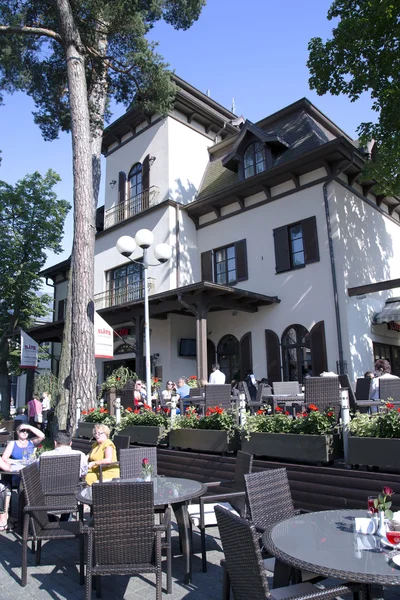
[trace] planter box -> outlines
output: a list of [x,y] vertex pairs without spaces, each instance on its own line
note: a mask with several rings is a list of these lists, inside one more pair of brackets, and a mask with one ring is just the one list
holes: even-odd
[[160,436],[162,436],[165,428],[162,426],[157,427],[155,426],[130,426],[119,432],[119,435],[125,435],[130,436],[130,442],[142,445],[150,445],[155,446],[166,441],[164,438],[159,441]]
[[380,438],[358,437],[349,436],[348,447],[349,452],[348,461],[350,464],[361,465],[369,465],[386,468],[393,467],[397,469],[399,464],[400,439],[396,438]]
[[177,448],[212,452],[219,453],[234,452],[239,448],[240,444],[239,434],[229,440],[227,431],[211,430],[179,429],[170,431],[169,436],[169,446]]
[[315,463],[328,463],[342,455],[341,440],[338,435],[309,435],[282,433],[284,434],[272,433],[251,433],[248,441],[242,433],[242,450],[251,454],[300,462]]
[[79,421],[78,426],[76,433],[76,437],[86,438],[90,438],[89,439],[93,437],[93,429],[95,424],[90,422]]

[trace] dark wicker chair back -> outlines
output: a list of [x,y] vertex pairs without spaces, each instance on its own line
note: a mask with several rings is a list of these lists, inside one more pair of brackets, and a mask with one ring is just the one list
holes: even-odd
[[117,459],[119,462],[120,458],[120,451],[123,449],[128,449],[130,445],[130,436],[122,435],[114,435],[113,440],[116,449]]
[[366,401],[370,400],[372,379],[369,377],[364,377],[362,378],[358,378],[356,384],[355,396],[357,401]]
[[298,394],[300,389],[298,381],[285,381],[283,382],[273,382],[273,387],[274,395],[289,395],[294,396]]
[[229,409],[232,405],[231,400],[231,384],[210,384],[205,387],[205,402],[206,408],[210,406],[219,406],[225,409]]
[[273,525],[285,519],[291,518],[295,515],[295,511],[291,494],[286,468],[264,470],[258,473],[251,473],[244,476],[247,501],[250,514],[250,519],[258,530],[264,530]]
[[260,383],[257,390],[256,402],[260,404],[263,402],[263,397],[266,397],[271,395],[272,393],[272,389],[269,385],[261,383]]
[[135,570],[133,566],[154,562],[154,503],[153,484],[149,482],[132,483],[128,482],[112,482],[93,486],[92,492],[93,504],[94,536],[95,556],[96,566],[131,565],[131,571]]
[[270,597],[267,578],[263,563],[257,534],[254,527],[247,521],[233,514],[220,506],[216,506],[215,511],[222,545],[225,557],[227,571],[235,600],[258,600]]
[[388,400],[389,398],[395,401],[400,401],[400,379],[385,379],[379,378],[379,398],[383,400]]
[[49,456],[40,458],[39,467],[40,480],[45,498],[46,505],[59,506],[67,506],[71,504],[71,508],[77,508],[76,494],[80,477],[80,464],[81,454],[69,454],[71,455]]
[[305,405],[314,404],[322,411],[329,407],[333,409],[339,418],[340,412],[340,394],[339,379],[337,375],[336,377],[310,377],[304,379],[305,393]]
[[144,458],[148,458],[149,462],[153,467],[153,476],[157,476],[157,451],[155,447],[139,447],[137,448],[122,449],[120,452],[120,473],[121,479],[125,479],[140,478],[142,474],[142,464]]
[[[45,507],[45,498],[40,479],[39,469],[37,463],[32,463],[20,471],[27,506],[41,506]],[[48,515],[46,510],[39,510],[32,513],[31,525],[32,525],[34,535],[38,536],[42,530],[48,526],[49,522]]]
[[[239,450],[237,453],[234,476],[233,483],[233,492],[245,492],[245,475],[252,472],[253,462],[253,455]],[[230,503],[239,514],[243,514],[245,506],[245,497],[240,497],[238,498],[231,498]]]
[[195,397],[202,397],[205,392],[205,388],[203,387],[192,387],[191,389],[190,387],[190,392],[189,396],[190,398]]
[[356,397],[354,393],[353,387],[350,381],[348,374],[341,374],[343,375],[339,375],[339,381],[340,385],[342,388],[346,388],[348,390],[349,398],[349,405],[351,410],[354,411],[356,410]]

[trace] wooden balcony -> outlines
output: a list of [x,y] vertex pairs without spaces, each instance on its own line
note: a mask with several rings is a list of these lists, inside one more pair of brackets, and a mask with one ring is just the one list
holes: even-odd
[[104,217],[104,229],[109,228],[125,220],[142,212],[150,207],[155,205],[159,194],[159,189],[157,186],[153,186],[148,189],[144,190],[139,194],[130,198],[124,202],[120,202],[115,206],[106,211]]
[[[109,290],[94,296],[95,310],[99,310],[104,308],[108,308],[141,300],[144,298],[144,281],[142,280],[126,285],[125,287],[121,287],[116,290]],[[154,293],[155,289],[155,278],[148,278],[148,290],[149,294]]]

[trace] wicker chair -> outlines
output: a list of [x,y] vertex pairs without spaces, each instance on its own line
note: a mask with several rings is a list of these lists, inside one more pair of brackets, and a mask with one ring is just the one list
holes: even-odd
[[40,457],[39,465],[39,474],[46,505],[65,507],[70,507],[67,509],[57,510],[58,513],[69,513],[78,511],[78,503],[76,499],[76,494],[80,479],[80,468],[81,454],[69,454],[71,455],[47,456]]
[[339,419],[341,406],[340,399],[340,393],[339,380],[338,375],[334,377],[313,377],[305,378],[304,382],[305,390],[305,405],[314,404],[322,411],[328,408],[333,408]]
[[[153,484],[149,482],[134,483],[121,481],[94,485],[92,492],[92,502],[93,516],[85,530],[88,536],[87,553],[86,600],[90,600],[92,593],[92,577],[96,576],[96,595],[100,596],[100,576],[109,575],[127,575],[145,573],[156,573],[156,600],[162,600],[162,541],[161,536],[170,530],[171,513],[170,508],[166,509],[162,525],[154,525],[154,501]],[[170,553],[167,553],[167,572],[170,572]],[[167,593],[171,593],[171,581],[167,585]]]
[[157,451],[155,447],[139,447],[137,448],[122,449],[120,453],[120,473],[121,479],[127,479],[140,478],[142,473],[142,464],[144,458],[148,458],[149,462],[153,467],[153,476],[157,476]]
[[273,387],[274,395],[288,395],[295,396],[299,394],[300,388],[298,381],[285,381],[283,382],[273,382]]
[[83,539],[80,522],[57,522],[59,521],[50,522],[48,518],[48,512],[55,511],[70,510],[70,506],[63,507],[60,505],[52,506],[46,503],[45,496],[42,489],[38,467],[35,462],[20,471],[24,491],[27,504],[24,509],[24,519],[22,539],[22,560],[21,585],[26,587],[27,581],[27,557],[28,541],[37,542],[36,557],[36,565],[40,565],[41,553],[41,542],[47,540],[58,540],[79,538],[80,546],[80,582],[83,586],[84,569],[83,554],[84,554]]
[[396,401],[400,401],[400,379],[394,379],[396,378],[391,379],[379,378],[379,398],[386,401],[390,398],[391,400]]
[[260,600],[264,598],[271,600],[281,600],[298,597],[302,600],[329,600],[339,596],[352,593],[350,589],[343,585],[321,589],[308,582],[275,589],[269,590],[268,582],[258,541],[258,535],[254,526],[247,521],[221,507],[217,506],[215,510],[222,545],[225,556],[224,567],[224,580],[223,599],[228,598],[229,588],[231,584],[235,600]]
[[[188,510],[191,526],[194,525],[200,529],[201,539],[202,564],[203,572],[207,572],[206,545],[206,540],[205,529],[208,527],[216,527],[216,520],[214,510],[214,506],[221,505],[238,514],[245,514],[245,498],[244,475],[252,472],[253,456],[242,451],[238,451],[236,461],[234,477],[231,483],[232,493],[213,495],[201,497],[199,504],[189,504]],[[206,485],[212,486],[221,484],[223,482],[213,482]]]
[[117,459],[118,462],[103,465],[99,465],[99,482],[102,483],[103,481],[103,469],[109,468],[111,466],[119,465],[120,457],[120,450],[129,448],[130,444],[130,436],[118,435],[114,435],[113,440],[116,449]]
[[371,388],[372,378],[368,377],[357,378],[355,394],[356,401],[369,401],[371,394]]
[[210,384],[205,387],[205,407],[207,408],[211,406],[219,406],[225,409],[231,408],[232,403],[231,398],[231,384]]

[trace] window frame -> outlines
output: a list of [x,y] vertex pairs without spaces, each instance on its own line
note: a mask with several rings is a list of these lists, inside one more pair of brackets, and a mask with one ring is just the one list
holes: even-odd
[[[296,221],[274,229],[273,232],[274,240],[275,258],[276,274],[289,271],[303,268],[307,265],[320,260],[319,251],[317,223],[315,215],[301,220]],[[304,262],[300,264],[294,264],[294,258],[293,245],[291,237],[291,230],[300,225],[302,229],[302,250],[304,257]]]
[[[265,146],[261,141],[254,140],[247,146],[243,153],[243,179],[248,179],[266,171],[268,167],[267,154]],[[251,150],[251,155],[252,163],[251,168],[253,169],[253,173],[250,175],[246,175],[246,171],[251,167],[249,166],[246,167],[246,159],[250,152]],[[261,149],[263,157],[262,161],[257,161],[257,155]],[[263,164],[264,168],[257,172],[257,164]],[[259,149],[255,150],[257,146]]]
[[[220,285],[235,285],[237,282],[237,264],[236,245],[237,244],[233,243],[214,249],[213,263],[214,275],[214,282]],[[227,251],[232,248],[234,254],[233,259],[236,265],[234,270],[235,276],[234,280],[230,281],[228,279],[224,282],[217,281],[218,275],[217,268],[217,264],[222,264],[222,262],[226,265],[225,275],[227,275],[231,272],[228,268],[228,261],[232,259],[232,257],[228,258]],[[217,263],[217,254],[220,252],[225,252],[225,260]]]
[[[131,168],[128,174],[129,200],[130,200],[142,194],[143,190],[143,166],[141,162],[136,162]],[[136,193],[133,194],[132,191],[133,188],[135,188]],[[133,186],[131,181],[136,180],[135,184]],[[140,181],[138,180],[140,175]]]
[[[144,289],[143,287],[144,283],[144,277],[143,266],[138,262],[133,262],[131,261],[117,266],[105,272],[106,286],[106,290],[113,301],[117,300],[118,290],[125,290],[119,292],[122,298],[125,296],[126,298],[125,302],[129,302],[134,301],[143,297]],[[124,268],[126,269],[125,278],[125,285],[116,287],[115,284],[115,272]],[[135,279],[133,282],[129,283],[128,278],[131,274],[127,273],[129,268],[137,267],[140,277],[139,279]],[[134,295],[138,298],[129,299],[129,285],[134,286],[134,284],[140,282],[136,295],[133,290]],[[124,304],[123,300],[117,304]],[[122,279],[122,277],[118,279]]]

